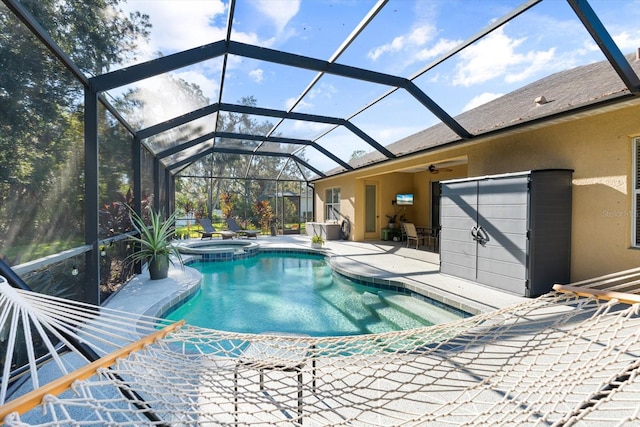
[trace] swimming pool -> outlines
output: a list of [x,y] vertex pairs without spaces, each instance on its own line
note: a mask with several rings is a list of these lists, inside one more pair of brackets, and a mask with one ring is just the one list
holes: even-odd
[[195,296],[165,317],[174,320],[184,319],[190,324],[220,330],[245,333],[284,332],[302,333],[314,336],[352,335],[384,332],[425,326],[461,318],[460,314],[431,305],[410,296],[359,284],[334,272],[324,257],[307,254],[296,254],[261,253],[251,258],[222,262],[196,262],[189,265],[204,274],[201,289]]

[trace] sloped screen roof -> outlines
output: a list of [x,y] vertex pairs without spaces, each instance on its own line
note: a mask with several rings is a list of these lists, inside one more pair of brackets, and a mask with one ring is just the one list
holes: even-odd
[[[638,78],[622,54],[634,51],[640,44],[637,1],[617,0],[613,8],[608,0],[576,1],[443,0],[335,1],[281,0],[178,1],[114,0],[104,13],[119,17],[139,12],[152,26],[134,42],[125,64],[105,64],[103,72],[93,75],[84,69],[90,84],[104,95],[104,99],[173,174],[191,173],[198,162],[214,160],[222,165],[217,169],[220,176],[310,180],[412,153],[411,135],[436,125],[444,126],[448,139],[470,140],[483,131],[456,117],[550,75],[603,60],[626,93],[638,94]],[[569,89],[578,94],[593,86],[593,81],[576,81]],[[30,2],[4,1],[14,9],[30,9]],[[56,30],[44,27],[52,43],[56,43]],[[401,150],[386,147],[397,141],[405,141]],[[511,124],[487,123],[486,130]],[[273,159],[268,165],[260,159]],[[62,52],[72,58],[74,52]]]

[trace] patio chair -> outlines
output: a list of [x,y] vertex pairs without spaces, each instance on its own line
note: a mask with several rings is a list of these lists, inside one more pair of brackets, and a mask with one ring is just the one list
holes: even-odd
[[199,231],[202,235],[201,239],[209,238],[213,238],[213,236],[220,236],[223,240],[228,239],[232,239],[237,234],[232,231],[220,230],[216,230],[209,218],[198,219],[199,224],[200,224],[204,231]]
[[423,233],[419,233],[413,223],[402,223],[406,234],[407,242],[407,247],[409,247],[410,242],[415,241],[416,245],[417,250],[421,240],[424,245],[425,240],[427,239],[428,235]]
[[260,230],[251,230],[243,229],[239,226],[234,218],[227,218],[226,220],[228,228],[239,236],[244,236],[248,238],[252,238],[252,237],[257,239],[257,236],[260,232]]

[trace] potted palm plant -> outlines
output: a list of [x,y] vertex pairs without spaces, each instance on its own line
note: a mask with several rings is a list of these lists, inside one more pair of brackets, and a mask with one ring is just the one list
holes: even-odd
[[312,236],[311,240],[311,244],[312,248],[322,248],[324,244],[324,240],[322,236],[315,234],[317,235]]
[[175,264],[169,255],[174,255],[178,261],[182,266],[182,257],[176,246],[171,243],[171,238],[173,237],[175,229],[175,222],[178,211],[175,212],[165,220],[162,211],[158,212],[154,211],[151,207],[148,207],[149,213],[149,225],[145,223],[141,216],[136,213],[133,209],[129,208],[131,220],[134,229],[140,234],[128,237],[130,241],[136,244],[137,250],[127,258],[132,262],[139,262],[143,263],[147,262],[151,280],[163,279],[168,276],[169,263]]

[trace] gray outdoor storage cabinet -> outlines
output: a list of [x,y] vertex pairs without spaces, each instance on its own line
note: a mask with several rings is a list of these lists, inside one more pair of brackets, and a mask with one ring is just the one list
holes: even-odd
[[570,277],[571,212],[572,206],[572,170],[556,170],[531,171],[483,177],[443,181],[441,197],[441,245],[440,250],[441,272],[526,297],[535,297],[550,291],[555,283],[569,283]]

